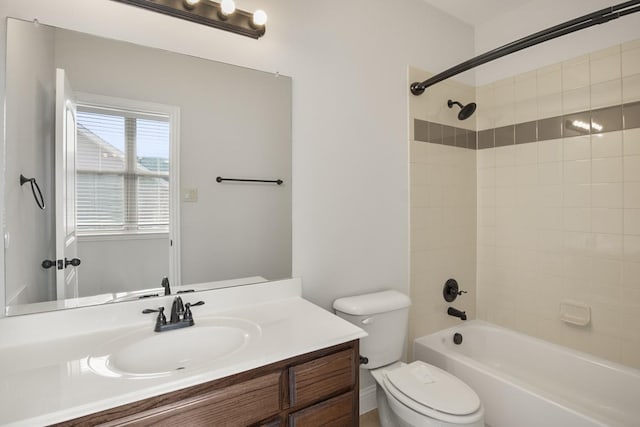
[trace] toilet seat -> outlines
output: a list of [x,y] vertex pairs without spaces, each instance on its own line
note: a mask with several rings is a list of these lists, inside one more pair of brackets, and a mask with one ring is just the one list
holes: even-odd
[[399,368],[385,371],[383,377],[384,384],[388,392],[402,404],[425,416],[446,422],[458,423],[462,421],[473,422],[475,418],[482,417],[481,404],[477,394],[465,383],[449,373],[419,360]]

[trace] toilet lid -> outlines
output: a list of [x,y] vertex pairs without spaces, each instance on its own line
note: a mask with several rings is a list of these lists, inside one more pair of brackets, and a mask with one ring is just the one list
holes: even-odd
[[393,385],[389,390],[398,400],[406,402],[407,398],[424,406],[440,412],[456,416],[472,414],[480,408],[480,400],[476,393],[466,384],[456,377],[436,367],[420,361],[415,362],[386,373],[387,380]]

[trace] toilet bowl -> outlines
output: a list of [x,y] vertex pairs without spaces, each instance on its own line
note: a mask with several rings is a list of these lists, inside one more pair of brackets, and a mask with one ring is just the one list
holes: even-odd
[[391,290],[356,296],[341,298],[334,301],[333,307],[337,315],[363,328],[369,335],[360,341],[360,351],[365,361],[360,367],[369,370],[376,382],[376,396],[381,427],[453,427],[457,426],[474,427],[484,427],[484,409],[476,393],[462,381],[450,373],[418,360],[408,364],[399,362],[405,344],[410,300],[407,296],[399,292]]
[[476,393],[467,385],[456,377],[436,367],[420,361],[416,361],[409,364],[397,363],[370,371],[377,384],[377,397],[378,411],[382,427],[409,427],[418,426],[441,427],[463,426],[470,427],[484,427],[484,409]]

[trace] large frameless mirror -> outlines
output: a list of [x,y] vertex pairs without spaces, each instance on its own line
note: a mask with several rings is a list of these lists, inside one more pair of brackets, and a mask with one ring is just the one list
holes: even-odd
[[[193,291],[285,278],[291,276],[291,78],[30,22],[9,18],[7,22],[5,220],[5,281],[6,314],[11,315],[152,297],[166,292]],[[169,286],[162,286],[164,276],[168,278]]]

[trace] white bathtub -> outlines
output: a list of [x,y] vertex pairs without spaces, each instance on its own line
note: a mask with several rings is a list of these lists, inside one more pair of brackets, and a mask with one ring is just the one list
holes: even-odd
[[[463,380],[477,392],[485,408],[485,421],[489,427],[543,427],[640,426],[640,370],[630,368],[538,339],[482,321],[474,320],[449,329],[416,339],[414,343],[414,359],[430,363],[448,371]],[[452,341],[456,332],[462,334],[463,340],[459,346]]]

